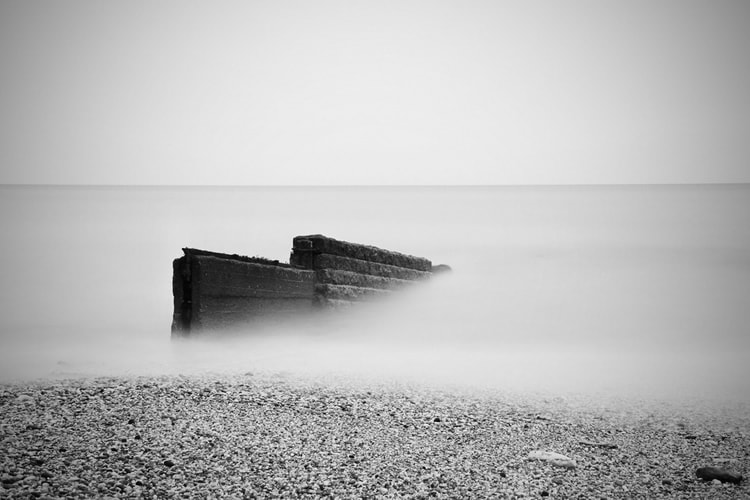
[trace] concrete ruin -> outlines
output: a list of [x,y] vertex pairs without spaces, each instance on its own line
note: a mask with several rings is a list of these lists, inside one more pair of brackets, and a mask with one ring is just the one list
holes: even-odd
[[[172,337],[190,336],[203,330],[223,330],[266,319],[296,317],[320,310],[345,306],[374,297],[383,296],[416,281],[432,276],[433,268],[431,260],[371,246],[341,241],[321,235],[295,236],[289,264],[261,258],[240,256],[187,248],[183,249],[184,255],[173,262],[173,282],[174,310],[172,326]],[[436,271],[447,267],[436,266]]]

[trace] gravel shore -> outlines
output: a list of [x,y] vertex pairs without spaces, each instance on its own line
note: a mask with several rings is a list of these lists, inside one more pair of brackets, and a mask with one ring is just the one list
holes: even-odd
[[[0,498],[519,498],[750,498],[747,478],[736,484],[700,480],[694,472],[701,466],[717,466],[746,474],[750,460],[750,416],[746,406],[718,406],[532,396],[491,393],[480,394],[410,385],[358,383],[255,374],[228,376],[192,376],[99,378],[0,385]],[[574,461],[575,466],[528,459],[530,453],[540,451],[559,453]]]

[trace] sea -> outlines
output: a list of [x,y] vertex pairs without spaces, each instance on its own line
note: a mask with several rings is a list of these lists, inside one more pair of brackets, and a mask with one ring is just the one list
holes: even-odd
[[[185,187],[0,186],[0,382],[15,382],[49,378],[256,373],[413,382],[514,391],[609,394],[750,400],[750,185],[682,185],[455,187]],[[250,327],[231,337],[210,334],[188,341],[171,340],[172,296],[172,261],[187,247],[288,261],[294,235],[318,234],[417,255],[453,268],[386,301],[294,323]]]

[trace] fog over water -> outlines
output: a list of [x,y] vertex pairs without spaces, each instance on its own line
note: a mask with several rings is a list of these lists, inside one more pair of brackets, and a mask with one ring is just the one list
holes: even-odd
[[[3,236],[0,264],[0,380],[99,375],[262,371],[420,381],[502,389],[745,398],[750,397],[750,185],[729,186],[532,187],[188,188],[0,187],[0,231]],[[299,323],[254,328],[235,337],[186,342],[171,342],[171,262],[186,246],[288,261],[293,236],[312,233],[397,250],[451,265],[454,271],[414,287],[382,303],[368,304],[347,313],[317,316]]]

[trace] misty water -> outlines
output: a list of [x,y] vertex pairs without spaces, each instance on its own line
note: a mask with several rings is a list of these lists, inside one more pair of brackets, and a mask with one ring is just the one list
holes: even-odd
[[[258,371],[416,381],[516,391],[590,392],[745,399],[750,393],[750,185],[731,186],[238,188],[46,187],[0,187],[0,231],[3,237],[0,264],[0,381],[54,377],[253,372]],[[180,342],[170,341],[172,262],[185,246],[288,261],[293,236],[315,233],[417,255],[452,266],[453,272],[411,288],[387,301],[294,323],[250,327],[237,336]]]

